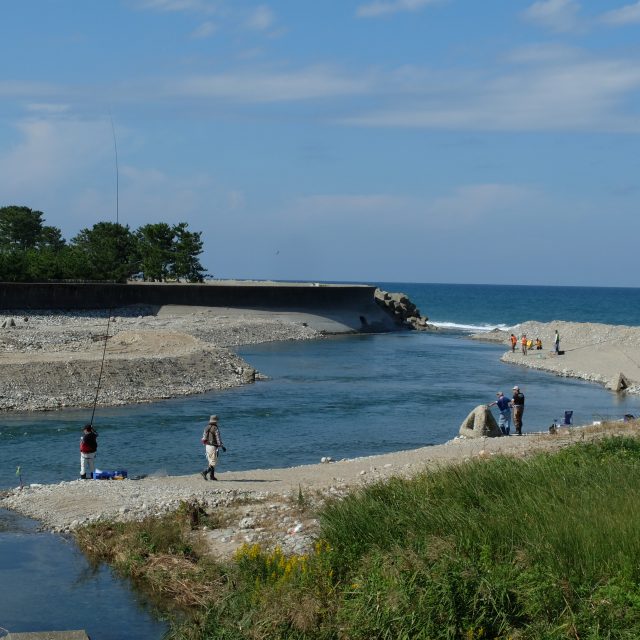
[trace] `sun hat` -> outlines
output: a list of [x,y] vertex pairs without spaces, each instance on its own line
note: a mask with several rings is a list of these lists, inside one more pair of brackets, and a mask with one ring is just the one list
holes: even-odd
[[517,385],[513,387],[513,390],[519,390],[519,385],[518,387]]
[[210,418],[209,422],[210,424],[218,421],[218,416],[216,415],[211,415]]

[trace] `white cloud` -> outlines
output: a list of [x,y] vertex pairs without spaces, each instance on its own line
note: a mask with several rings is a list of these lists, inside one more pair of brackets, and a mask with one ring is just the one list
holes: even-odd
[[191,34],[191,37],[195,39],[205,39],[210,37],[217,31],[217,27],[214,23],[210,21],[206,21],[198,26]]
[[398,102],[399,106],[382,109],[342,120],[347,124],[368,126],[497,131],[583,130],[640,132],[640,122],[633,112],[625,114],[623,108],[625,101],[640,90],[640,66],[633,60],[593,60],[576,58],[552,60],[548,63],[531,64],[489,79],[483,74],[451,74],[439,79],[440,85],[432,78],[430,82],[414,88],[414,95],[404,94]]
[[176,96],[206,98],[221,98],[251,103],[260,103],[303,100],[361,94],[370,89],[370,82],[365,78],[357,78],[335,72],[330,69],[322,67],[314,67],[296,71],[276,73],[244,72],[243,73],[193,76],[170,82],[165,89],[171,95]]
[[60,114],[68,111],[71,107],[67,104],[43,103],[31,103],[26,105],[27,111],[36,113],[51,114]]
[[272,10],[267,5],[260,5],[251,12],[246,21],[246,27],[253,30],[266,30],[273,26],[275,22],[275,17]]
[[84,122],[60,119],[50,120],[40,118],[21,121],[15,126],[21,135],[21,141],[0,157],[0,191],[4,193],[28,190],[39,191],[48,190],[66,180],[72,182],[76,180],[79,173],[83,174],[99,163],[105,154],[111,154],[113,147],[108,121],[98,122]]
[[313,219],[314,224],[336,223],[343,224],[356,222],[360,224],[396,225],[399,216],[406,225],[422,226],[455,227],[461,222],[490,220],[496,215],[501,216],[506,212],[517,211],[521,204],[531,200],[535,194],[531,189],[517,185],[494,183],[461,185],[448,194],[434,197],[419,197],[385,194],[356,194],[313,195],[299,198],[292,207],[298,222],[309,225],[309,219]]
[[534,194],[531,189],[522,186],[496,183],[461,185],[452,193],[436,199],[427,206],[428,213],[430,220],[437,218],[458,223],[463,222],[482,221],[506,213],[516,214],[521,204],[529,201]]
[[533,43],[519,48],[509,53],[506,57],[507,60],[514,63],[533,64],[544,64],[571,61],[585,58],[584,52],[577,48],[562,44],[552,43]]
[[633,24],[640,24],[640,1],[633,4],[626,5],[617,9],[612,10],[605,13],[601,16],[600,21],[613,26],[619,26]]
[[206,13],[214,13],[217,9],[218,3],[211,0],[138,0],[134,3],[136,7],[143,10],[153,10],[163,12],[183,12]]
[[413,12],[418,11],[429,5],[444,1],[442,0],[373,0],[375,1],[360,5],[357,9],[356,14],[360,17],[376,17],[401,12]]
[[361,194],[355,195],[338,194],[334,195],[314,195],[302,197],[297,200],[294,206],[300,218],[320,218],[324,220],[334,219],[340,221],[346,218],[363,218],[368,221],[377,216],[395,216],[398,212],[410,209],[417,204],[414,199],[403,196],[380,194]]
[[59,90],[56,86],[51,84],[38,82],[5,81],[0,83],[0,97],[17,98],[25,98],[32,100],[36,98],[45,99],[49,96],[56,94]]
[[574,30],[580,25],[579,21],[580,3],[576,0],[539,0],[531,5],[524,13],[525,18],[532,22],[549,29],[559,32],[565,32]]

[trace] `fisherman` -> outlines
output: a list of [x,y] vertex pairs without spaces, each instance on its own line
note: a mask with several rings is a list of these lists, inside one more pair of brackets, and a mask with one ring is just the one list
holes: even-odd
[[80,479],[87,479],[87,472],[90,479],[93,478],[95,467],[95,460],[97,449],[97,439],[98,433],[93,429],[92,424],[88,423],[83,428],[83,434],[80,441]]
[[535,346],[536,350],[542,350],[542,342],[538,336],[535,340]]
[[560,337],[558,331],[556,328],[554,338],[554,351],[556,355],[559,355],[559,353]]
[[510,435],[511,421],[511,411],[512,403],[504,395],[502,391],[496,393],[497,400],[489,404],[489,407],[497,405],[500,413],[499,424],[502,434],[507,436]]
[[513,386],[513,398],[512,400],[514,423],[516,435],[522,435],[522,418],[524,410],[525,398],[524,394],[520,391],[519,386]]
[[527,355],[527,338],[526,334],[522,334],[521,341],[521,347],[522,353],[523,355]]
[[221,448],[223,452],[226,452],[226,448],[223,443],[220,434],[217,415],[211,415],[209,422],[203,433],[201,441],[205,446],[205,452],[208,463],[208,467],[200,473],[205,480],[218,480],[215,476],[215,468],[218,456],[218,450]]
[[516,336],[512,333],[511,333],[510,337],[511,347],[511,351],[514,353],[516,348],[517,342],[518,341]]

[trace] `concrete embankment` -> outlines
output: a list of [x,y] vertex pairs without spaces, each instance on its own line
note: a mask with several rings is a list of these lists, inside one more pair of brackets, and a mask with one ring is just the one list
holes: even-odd
[[0,287],[0,310],[48,309],[53,310],[106,309],[136,305],[145,305],[158,308],[167,305],[197,307],[226,308],[307,313],[327,318],[345,326],[342,330],[361,331],[389,331],[397,328],[392,317],[374,301],[375,287],[367,285],[337,285],[314,283],[288,283],[264,281],[213,281],[203,284],[157,283],[3,283]]

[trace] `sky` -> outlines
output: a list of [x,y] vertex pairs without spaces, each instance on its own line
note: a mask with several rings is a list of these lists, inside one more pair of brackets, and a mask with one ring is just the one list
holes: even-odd
[[204,250],[200,261],[214,277],[321,281],[486,283],[607,286],[640,286],[638,263],[640,223],[640,0],[272,0],[22,0],[3,3],[0,59],[0,206],[23,205],[43,212],[46,224],[59,227],[68,240],[99,221],[118,221],[134,230],[143,224],[187,222],[191,230],[203,232]]

